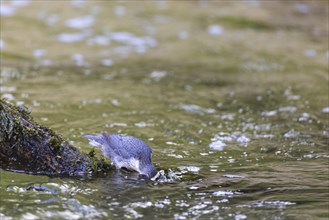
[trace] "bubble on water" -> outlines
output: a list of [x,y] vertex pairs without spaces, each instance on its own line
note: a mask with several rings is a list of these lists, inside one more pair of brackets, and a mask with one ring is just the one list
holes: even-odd
[[164,207],[169,205],[171,204],[171,200],[167,198],[165,198],[165,199],[154,202],[154,207],[159,208],[164,208]]
[[78,54],[73,54],[72,56],[72,60],[74,61],[77,66],[88,66],[88,64],[85,60],[83,55],[81,54],[80,54],[76,53]]
[[149,207],[153,205],[152,202],[148,201],[144,202],[134,202],[130,204],[131,207],[136,208],[145,208]]
[[239,137],[236,139],[237,142],[245,144],[251,141],[250,140],[248,137],[247,137],[243,135]]
[[216,110],[215,109],[207,108],[203,108],[200,106],[193,104],[180,104],[179,107],[180,108],[188,112],[195,113],[203,113],[212,114],[216,113]]
[[63,33],[57,36],[57,39],[62,42],[66,43],[70,43],[79,42],[84,40],[86,36],[90,35],[89,34],[85,32],[79,32],[77,33]]
[[295,138],[300,134],[293,129],[289,131],[284,134],[284,137],[287,138]]
[[41,117],[40,119],[45,122],[48,121],[48,118],[44,117]]
[[234,219],[237,220],[244,220],[249,218],[245,215],[241,214],[238,214],[234,216]]
[[35,220],[39,219],[39,217],[33,214],[28,212],[29,213],[25,213],[22,215],[22,219],[29,220]]
[[277,111],[275,110],[271,111],[263,111],[261,114],[261,116],[270,117],[275,116],[277,113]]
[[283,207],[292,205],[296,205],[296,203],[295,202],[283,201],[259,201],[246,205],[241,205],[238,207],[247,207],[251,208],[266,207]]
[[70,19],[66,21],[66,26],[71,28],[80,29],[85,29],[93,26],[95,22],[95,18],[93,16],[89,15],[85,16],[79,17],[71,19]]
[[221,133],[215,135],[215,136],[210,140],[215,141],[219,140],[223,142],[228,142],[233,141],[235,137],[232,135],[231,135],[228,133],[221,132]]
[[329,107],[324,107],[322,110],[323,113],[329,113]]
[[116,106],[120,106],[122,104],[116,99],[112,99],[111,102],[112,105]]
[[215,141],[211,143],[210,142],[209,148],[213,150],[219,151],[223,151],[224,149],[227,145],[223,142],[219,140],[217,140]]
[[229,203],[229,200],[225,198],[226,199],[217,200],[216,203]]
[[150,73],[150,78],[151,78],[156,81],[159,81],[163,78],[167,76],[167,72],[165,71],[154,71]]
[[241,179],[246,177],[238,175],[232,174],[224,174],[223,177],[232,178],[234,178]]
[[[108,215],[105,211],[101,211],[97,209],[94,205],[87,205],[81,204],[80,200],[74,199],[68,199],[66,200],[62,200],[62,203],[67,205],[67,210],[66,211],[53,213],[53,214],[57,214],[59,215],[45,216],[48,217],[58,217],[62,218],[79,219],[93,219],[101,217],[107,217]],[[63,216],[64,212],[68,215]]]
[[192,190],[196,190],[200,188],[201,187],[195,186],[190,186],[189,189]]
[[[219,207],[214,205],[209,201],[202,201],[202,202],[189,208],[187,212],[183,212],[182,215],[177,215],[178,219],[186,219],[185,216],[192,215],[196,217],[200,217],[202,215],[208,215],[212,213],[217,213],[219,209]],[[183,217],[185,218],[182,218]]]
[[304,112],[305,113],[300,114],[302,115],[298,118],[299,123],[300,122],[308,121],[311,116],[309,113]]
[[305,155],[302,157],[310,159],[325,158],[329,158],[329,155],[323,154],[309,154]]
[[104,126],[108,128],[117,127],[125,127],[129,126],[125,123],[110,123],[112,124],[107,124]]
[[13,94],[7,93],[5,93],[1,95],[1,98],[8,99],[6,100],[11,101],[15,100],[15,98]]
[[10,185],[6,187],[5,190],[9,192],[10,191],[12,191],[18,193],[22,193],[26,192],[26,188],[24,187],[14,186],[10,186]]
[[221,119],[224,120],[234,120],[235,114],[233,113],[225,113],[227,114],[222,114]]
[[47,54],[47,50],[43,49],[35,49],[33,52],[33,56],[37,58],[39,58],[45,56]]
[[92,37],[87,40],[87,45],[93,45],[95,44],[105,46],[105,45],[109,45],[110,43],[111,42],[109,37],[107,36],[101,35],[97,35],[93,37]]
[[213,25],[209,25],[208,28],[208,33],[211,35],[215,36],[219,36],[223,34],[224,32],[224,28],[221,26],[219,25],[215,25],[215,24]]
[[167,173],[163,170],[158,171],[156,175],[150,179],[153,181],[163,183],[170,182],[174,182],[181,179],[182,178],[181,174],[184,172],[179,172],[169,169]]
[[235,193],[231,191],[219,191],[212,193],[213,196],[220,197],[224,197],[222,196],[227,197],[232,197]]
[[154,39],[148,36],[144,37],[139,37],[129,32],[111,32],[113,33],[108,33],[108,37],[112,40],[130,47],[121,47],[121,48],[126,51],[123,51],[124,54],[128,52],[128,53],[132,50],[138,53],[142,53],[146,52],[148,48],[157,46],[157,41]]
[[186,172],[198,173],[199,172],[201,168],[196,166],[180,166],[178,167],[181,171]]
[[167,156],[173,157],[179,159],[184,158],[182,155],[176,154],[167,154]]
[[113,61],[110,59],[103,59],[102,61],[101,59],[101,64],[104,66],[113,66]]

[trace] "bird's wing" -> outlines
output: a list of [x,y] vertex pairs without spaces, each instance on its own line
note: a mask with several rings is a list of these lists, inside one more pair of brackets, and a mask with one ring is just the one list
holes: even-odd
[[113,150],[114,153],[123,158],[127,159],[132,157],[137,159],[146,157],[151,154],[151,150],[149,146],[143,141],[134,137],[128,136],[123,136],[119,134],[107,134],[103,133],[103,138],[105,146],[106,145]]

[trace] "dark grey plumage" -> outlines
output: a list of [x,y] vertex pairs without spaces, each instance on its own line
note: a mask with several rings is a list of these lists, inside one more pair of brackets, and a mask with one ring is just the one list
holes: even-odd
[[128,169],[134,170],[150,178],[154,176],[157,172],[151,160],[152,151],[150,147],[143,141],[137,138],[130,136],[125,136],[118,134],[110,134],[102,133],[104,134],[94,136],[90,135],[83,136],[92,141],[96,142],[96,146],[100,147],[102,150],[104,155],[110,158],[112,162],[117,169],[124,167]]

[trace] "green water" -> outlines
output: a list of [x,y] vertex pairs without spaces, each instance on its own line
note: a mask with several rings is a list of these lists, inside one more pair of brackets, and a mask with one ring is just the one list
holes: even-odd
[[[283,25],[255,18],[243,20],[243,16],[278,10],[285,8],[281,3],[254,5],[221,3],[163,3],[109,3],[95,1],[81,7],[63,3],[69,9],[62,11],[54,6],[31,2],[13,16],[1,16],[1,39],[5,42],[1,52],[1,96],[16,104],[24,104],[30,108],[36,121],[55,130],[82,151],[89,152],[92,148],[82,136],[86,134],[119,133],[135,136],[147,142],[153,150],[153,161],[158,170],[163,170],[163,178],[156,181],[139,180],[138,174],[122,170],[111,173],[106,177],[61,178],[0,171],[0,219],[166,219],[328,219],[329,197],[328,108],[328,58],[323,55],[327,50],[325,36],[309,36],[312,32],[298,23],[300,14],[294,11],[291,23]],[[143,37],[152,28],[157,32],[147,34],[157,41],[156,45],[137,48],[124,41],[115,41],[113,35],[110,45],[87,45],[87,41],[101,32],[104,19],[94,25],[91,33],[80,42],[72,43],[57,42],[56,37],[63,32],[70,32],[64,24],[65,20],[90,13],[95,6],[100,7],[98,17],[107,17],[113,31],[127,31]],[[19,27],[25,22],[31,22],[31,38],[40,40],[28,43],[28,37],[22,39],[10,36],[21,33]],[[59,15],[59,21],[51,28],[41,23],[40,14]],[[218,36],[207,33],[207,26],[214,24],[224,25],[224,33]],[[46,55],[32,56],[37,48],[47,49]],[[117,6],[125,7],[124,14],[120,8],[114,14],[106,15],[105,10],[114,10]],[[98,59],[113,59],[113,65],[101,65]],[[222,8],[226,8],[233,15],[218,17]],[[234,16],[244,8],[251,10],[245,15]],[[303,51],[312,48],[318,53],[314,56]],[[122,55],[122,46],[128,46],[128,55]],[[319,20],[328,14],[327,10],[319,15]],[[80,56],[71,57],[76,53],[83,54],[83,61]],[[188,31],[188,36],[184,33],[178,36],[179,31]],[[96,149],[96,156],[102,157],[101,152]],[[298,6],[290,4],[291,11]],[[3,3],[10,6],[10,0]],[[45,65],[47,59],[52,61]],[[120,51],[119,55],[112,51]]]

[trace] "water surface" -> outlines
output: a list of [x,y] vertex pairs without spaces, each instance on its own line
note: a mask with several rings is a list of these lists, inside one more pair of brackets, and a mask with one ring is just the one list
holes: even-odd
[[[328,60],[326,10],[323,2],[305,3],[265,3],[256,1],[231,3],[220,3],[204,1],[192,2],[129,2],[75,1],[47,4],[30,1],[2,1],[1,6],[1,96],[14,104],[23,104],[32,109],[32,114],[38,123],[51,127],[82,151],[89,152],[93,148],[82,135],[105,132],[132,135],[145,141],[153,148],[153,161],[163,177],[155,181],[143,180],[135,173],[122,170],[110,173],[105,177],[80,177],[76,178],[39,176],[0,171],[0,219],[118,219],[127,218],[164,219],[328,219],[328,165]],[[28,25],[30,32],[22,34],[23,25]],[[102,157],[101,152],[96,149],[96,156]],[[307,22],[300,22],[302,16]]]

